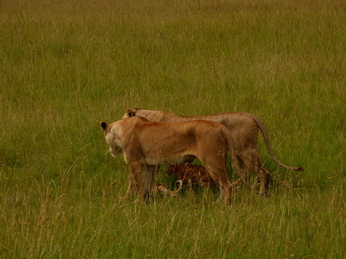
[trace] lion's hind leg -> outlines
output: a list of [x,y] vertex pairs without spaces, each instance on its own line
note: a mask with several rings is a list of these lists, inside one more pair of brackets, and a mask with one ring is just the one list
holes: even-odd
[[257,176],[260,182],[260,189],[259,194],[262,195],[268,196],[269,182],[269,172],[263,167],[257,150],[253,148],[248,148],[246,154],[247,152],[247,171],[250,176],[251,171],[252,172],[256,173]]
[[205,162],[201,160],[213,180],[220,190],[220,195],[217,201],[218,202],[224,201],[226,204],[230,202],[230,199],[232,191],[232,185],[229,180],[228,178],[224,159],[216,159],[215,161],[211,161],[207,159]]
[[242,182],[248,189],[252,189],[249,183],[250,170],[248,165],[251,164],[249,160],[251,160],[244,150],[243,152],[237,152],[232,149],[231,151],[232,159],[232,167],[234,171],[235,171],[239,178],[239,180],[237,180],[237,186],[240,186]]

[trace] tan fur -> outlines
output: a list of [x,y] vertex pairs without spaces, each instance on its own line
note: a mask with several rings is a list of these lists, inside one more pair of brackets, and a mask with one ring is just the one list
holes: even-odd
[[178,187],[178,189],[174,191],[170,190],[165,184],[161,183],[157,183],[155,187],[155,189],[156,191],[165,195],[168,195],[173,197],[177,196],[180,191],[181,191],[183,184],[181,180],[179,180],[177,181]]
[[231,147],[232,158],[236,156],[233,147],[231,137],[227,129],[222,125],[218,123],[205,121],[193,121],[187,122],[165,123],[151,122],[146,119],[137,116],[120,120],[108,125],[104,122],[100,123],[104,132],[106,141],[113,156],[117,156],[124,152],[125,160],[132,170],[129,178],[130,182],[128,192],[129,193],[134,185],[138,192],[139,200],[145,200],[149,195],[153,186],[155,175],[154,170],[157,165],[168,164],[176,164],[183,163],[197,157],[207,169],[213,180],[219,188],[221,192],[219,199],[228,202],[230,198],[232,186],[228,178],[225,166],[227,153]]
[[197,184],[203,186],[209,185],[211,184],[215,184],[212,178],[208,172],[207,171],[205,167],[197,165],[194,165],[186,163],[187,164],[173,165],[169,165],[167,168],[166,172],[169,176],[170,175],[176,174],[179,180],[184,184],[190,183],[193,184]]
[[234,141],[234,147],[237,151],[237,159],[233,159],[233,166],[238,174],[244,181],[246,184],[249,176],[249,171],[255,172],[261,181],[261,188],[260,193],[267,194],[267,191],[269,183],[269,173],[262,165],[257,146],[258,142],[258,130],[262,131],[263,138],[271,158],[282,167],[289,170],[303,171],[303,167],[289,167],[277,159],[270,143],[268,133],[265,126],[258,117],[250,113],[232,112],[223,113],[211,115],[193,116],[178,116],[172,113],[166,112],[135,108],[131,109],[127,109],[123,117],[124,118],[135,116],[139,116],[148,119],[149,121],[164,122],[175,122],[201,120],[213,121],[223,124],[230,132]]

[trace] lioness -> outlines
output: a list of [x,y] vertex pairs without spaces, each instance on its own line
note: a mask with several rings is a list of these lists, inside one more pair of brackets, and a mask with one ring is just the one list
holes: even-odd
[[262,166],[257,146],[258,140],[258,129],[262,132],[265,144],[269,152],[270,157],[278,164],[282,167],[289,170],[301,171],[305,170],[301,167],[291,167],[284,164],[276,157],[270,143],[268,133],[265,126],[258,117],[253,114],[238,112],[229,112],[211,115],[193,116],[180,116],[167,112],[135,108],[134,108],[132,109],[127,109],[123,117],[124,118],[136,116],[142,117],[154,122],[178,122],[200,120],[213,121],[223,124],[231,133],[234,147],[237,151],[237,161],[233,161],[233,165],[238,175],[246,182],[249,176],[248,172],[251,171],[255,172],[259,177],[261,181],[261,189],[260,193],[266,192],[269,175],[268,171],[264,168]]
[[221,192],[218,201],[223,199],[226,203],[229,201],[232,187],[227,175],[225,164],[227,156],[227,152],[231,149],[232,157],[235,157],[235,150],[233,149],[231,137],[226,127],[218,123],[205,121],[193,121],[187,122],[165,123],[151,122],[141,117],[135,117],[123,119],[108,125],[105,121],[100,123],[103,130],[110,151],[113,156],[117,156],[124,152],[125,159],[131,170],[129,191],[133,180],[138,192],[138,200],[145,200],[149,196],[154,180],[155,176],[153,172],[157,165],[168,164],[176,164],[183,163],[197,157],[204,165]]

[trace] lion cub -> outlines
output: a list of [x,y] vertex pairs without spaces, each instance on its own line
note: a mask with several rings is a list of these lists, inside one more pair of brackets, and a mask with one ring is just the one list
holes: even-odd
[[170,165],[167,168],[166,174],[171,175],[176,174],[179,180],[184,184],[196,185],[197,184],[201,186],[207,186],[211,184],[215,184],[213,180],[207,171],[205,167],[202,166],[185,163],[186,164]]

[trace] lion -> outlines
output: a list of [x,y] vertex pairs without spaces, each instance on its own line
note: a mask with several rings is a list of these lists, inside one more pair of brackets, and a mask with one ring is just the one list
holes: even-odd
[[[216,185],[209,173],[207,171],[205,167],[199,165],[195,165],[187,162],[184,164],[168,165],[166,170],[166,174],[171,175],[175,174],[179,178],[176,182],[177,187],[178,187],[176,191],[169,190],[165,184],[161,183],[156,184],[155,190],[163,194],[169,195],[173,197],[178,195],[178,194],[182,189],[182,187],[188,184],[191,190],[198,185],[202,187],[212,187],[216,186]],[[232,187],[238,187],[242,183],[242,179],[237,180],[239,181],[232,182]]]
[[154,189],[159,193],[173,197],[177,196],[178,194],[181,190],[183,186],[183,182],[180,180],[179,180],[176,182],[178,186],[178,189],[174,191],[168,189],[167,185],[166,185],[162,183],[157,183]]
[[191,185],[195,185],[197,184],[201,186],[208,186],[212,184],[215,184],[209,173],[207,171],[205,167],[199,165],[195,165],[188,163],[184,163],[186,164],[170,165],[168,166],[166,172],[169,176],[170,175],[176,174],[180,182],[181,180],[182,184],[184,184],[188,183]]
[[127,109],[122,118],[125,118],[137,116],[142,117],[154,122],[182,122],[199,120],[203,120],[217,122],[223,124],[230,132],[232,136],[234,148],[237,152],[236,161],[233,161],[233,166],[238,176],[244,180],[244,184],[248,182],[249,172],[255,172],[259,178],[261,183],[260,194],[267,194],[269,173],[262,165],[258,150],[258,131],[260,130],[263,136],[265,144],[269,152],[269,156],[280,166],[288,170],[301,171],[305,170],[301,167],[294,167],[288,166],[281,162],[275,155],[269,139],[268,131],[263,123],[256,115],[242,112],[229,112],[210,115],[190,116],[180,116],[167,112],[135,108],[131,109]]
[[203,164],[214,181],[220,190],[220,196],[217,201],[229,202],[232,189],[232,185],[227,177],[226,164],[227,154],[231,148],[232,159],[236,156],[236,151],[233,147],[233,140],[226,127],[218,123],[209,121],[197,121],[166,123],[153,122],[138,116],[118,120],[108,125],[105,121],[100,123],[104,133],[106,142],[109,146],[109,150],[112,156],[116,157],[123,153],[126,162],[132,171],[129,178],[130,182],[127,194],[131,191],[133,184],[136,188],[138,193],[137,201],[145,201],[149,197],[153,184],[155,176],[154,171],[157,165],[172,164],[178,164],[198,158]]

